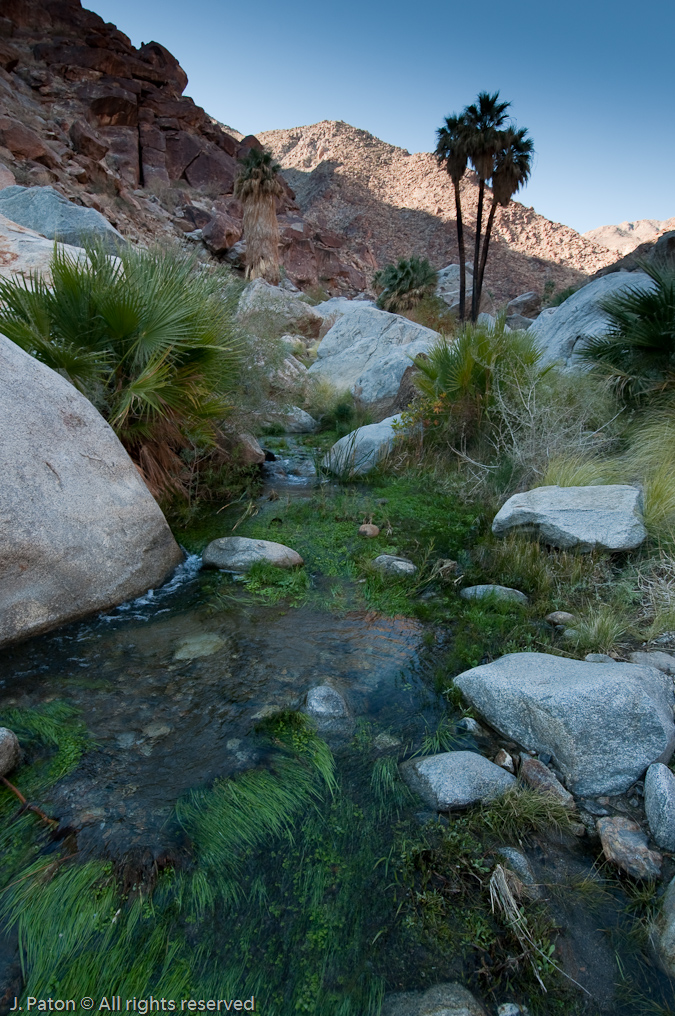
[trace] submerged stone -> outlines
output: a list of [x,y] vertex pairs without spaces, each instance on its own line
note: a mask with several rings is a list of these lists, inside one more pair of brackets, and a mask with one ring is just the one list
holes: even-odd
[[173,657],[174,660],[189,660],[194,658],[205,657],[214,654],[226,644],[220,636],[215,633],[206,632],[199,634],[189,636],[179,642]]
[[331,719],[348,718],[349,710],[342,695],[330,685],[322,685],[309,690],[307,697],[307,710],[308,714],[318,719]]

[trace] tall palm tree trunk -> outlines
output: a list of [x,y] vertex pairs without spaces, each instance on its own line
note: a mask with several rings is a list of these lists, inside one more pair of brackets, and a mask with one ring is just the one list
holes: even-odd
[[459,314],[460,321],[465,320],[466,295],[466,260],[465,245],[460,190],[460,179],[453,180],[454,186],[456,209],[456,223],[459,255],[460,271]]
[[496,211],[498,203],[495,197],[493,197],[492,203],[486,226],[485,238],[483,244],[479,269],[477,276],[473,276],[476,286],[476,295],[477,293],[476,303],[479,308],[482,292],[484,274],[488,255],[488,249]]
[[471,320],[475,322],[478,315],[477,283],[480,254],[480,247],[482,223],[482,217],[485,187],[485,180],[481,178],[479,181],[479,191],[476,222],[474,262],[472,298]]
[[246,279],[262,278],[275,286],[280,282],[279,255],[279,233],[274,195],[260,195],[244,201],[243,214],[243,232],[246,242]]

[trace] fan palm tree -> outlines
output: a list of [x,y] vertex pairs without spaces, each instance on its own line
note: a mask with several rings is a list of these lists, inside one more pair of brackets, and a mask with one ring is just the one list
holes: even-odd
[[259,277],[276,286],[280,280],[279,259],[279,232],[276,211],[276,199],[284,193],[277,175],[282,167],[274,162],[271,153],[264,150],[252,148],[241,161],[241,170],[235,181],[234,194],[241,202],[243,207],[243,232],[246,243],[246,279],[253,279]]
[[502,146],[502,128],[506,121],[510,102],[499,102],[499,92],[492,93],[480,92],[476,102],[466,107],[462,115],[467,127],[468,156],[477,174],[479,182],[479,189],[476,222],[473,285],[471,319],[475,321],[479,311],[479,300],[477,290],[478,271],[480,262],[480,251],[483,209],[486,182],[491,178],[495,167],[495,160]]
[[0,280],[0,331],[23,349],[70,380],[106,418],[140,469],[154,494],[171,491],[185,493],[183,475],[186,467],[180,453],[196,444],[214,445],[217,423],[230,410],[239,372],[241,358],[232,322],[238,291],[225,273],[200,271],[195,259],[163,251],[142,251],[126,245],[113,260],[100,249],[88,249],[86,258],[76,259],[56,249],[50,267],[51,279],[40,276]]
[[482,246],[481,258],[476,280],[476,307],[480,306],[481,295],[490,239],[497,206],[506,207],[514,195],[529,179],[534,148],[532,139],[527,136],[527,129],[508,128],[500,132],[501,146],[495,157],[495,163],[492,175],[492,185],[493,197]]
[[408,259],[401,259],[395,264],[391,264],[376,273],[373,278],[373,285],[381,291],[376,304],[382,309],[394,313],[402,313],[413,308],[425,298],[434,292],[438,278],[438,273],[430,264],[427,259],[413,255]]
[[456,212],[456,222],[460,268],[459,318],[464,321],[466,298],[466,259],[460,189],[460,184],[468,166],[468,128],[463,114],[445,117],[445,125],[437,130],[437,143],[435,153],[439,165],[444,166],[452,181],[454,189]]

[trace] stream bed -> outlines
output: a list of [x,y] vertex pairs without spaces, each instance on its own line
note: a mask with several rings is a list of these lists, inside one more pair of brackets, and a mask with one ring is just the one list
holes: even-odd
[[[416,912],[415,863],[396,867],[394,851],[423,859],[429,852],[413,845],[415,836],[442,837],[448,824],[439,824],[418,799],[402,795],[393,809],[377,811],[373,805],[373,766],[391,774],[400,758],[414,753],[443,725],[452,730],[452,747],[495,753],[499,743],[492,731],[477,740],[459,724],[462,713],[434,690],[434,671],[442,663],[453,631],[402,617],[389,618],[362,610],[339,612],[250,602],[236,582],[227,601],[214,607],[198,557],[192,554],[167,586],[110,612],[0,651],[0,718],[11,710],[42,709],[60,700],[77,710],[92,742],[75,768],[51,788],[41,804],[75,840],[79,863],[104,859],[123,871],[125,864],[186,867],[191,845],[176,812],[177,803],[223,780],[261,771],[274,762],[274,750],[258,730],[271,715],[304,709],[308,690],[326,682],[341,693],[349,708],[349,720],[322,732],[335,757],[342,804],[311,805],[285,846],[250,848],[242,875],[243,896],[229,913],[240,922],[240,934],[190,923],[185,947],[212,949],[215,963],[259,992],[260,1012],[282,1016],[296,1012],[362,1016],[378,1013],[383,994],[420,991],[439,981],[464,980],[494,1014],[498,1003],[517,1000],[535,1013],[673,1013],[672,985],[658,970],[632,923],[630,898],[617,881],[597,893],[567,892],[594,877],[597,850],[568,834],[525,837],[522,842],[558,929],[555,960],[587,991],[526,997],[516,978],[502,973],[491,981],[488,967],[497,946],[480,946],[481,923],[477,922],[475,952],[465,930],[433,942]],[[306,497],[315,481],[309,455],[291,452],[269,463],[263,496]],[[16,936],[8,935],[0,967],[0,997],[21,994]],[[346,952],[338,962],[339,945],[329,953],[313,939],[320,921]],[[351,857],[327,856],[332,822],[339,829],[333,838]],[[360,923],[347,943],[348,914],[359,911]],[[333,928],[330,908],[341,917]],[[322,975],[330,988],[316,986]]]

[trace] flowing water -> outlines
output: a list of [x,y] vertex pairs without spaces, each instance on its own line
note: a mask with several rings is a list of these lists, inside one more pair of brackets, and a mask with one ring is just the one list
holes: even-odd
[[[192,791],[266,765],[266,749],[255,728],[269,714],[304,708],[308,689],[327,682],[342,693],[352,717],[325,734],[347,774],[354,735],[367,727],[371,743],[412,751],[448,712],[448,703],[433,690],[433,668],[442,657],[450,632],[426,631],[420,622],[403,618],[388,619],[363,612],[341,613],[249,603],[234,583],[228,605],[213,609],[198,556],[190,556],[166,586],[105,614],[12,647],[0,652],[0,712],[63,700],[78,709],[94,744],[72,773],[56,784],[45,804],[64,826],[75,831],[79,855],[120,861],[137,851],[154,857],[177,855],[185,846],[185,835],[175,817],[175,803]],[[552,903],[556,917],[566,928],[560,949],[566,963],[597,997],[588,1012],[638,1012],[612,1002],[617,930],[625,900],[615,894],[594,911],[556,896]],[[552,883],[589,873],[595,858],[590,850],[572,842],[563,847],[550,840],[530,852],[539,879]],[[267,464],[264,496],[306,497],[315,481],[309,456],[297,451]],[[419,969],[402,962],[400,974],[387,986],[412,990],[429,986],[434,976],[420,961]],[[659,999],[668,986],[654,968],[646,977],[622,946],[623,967],[649,995],[649,979]],[[469,734],[456,735],[455,748],[478,747]],[[384,869],[375,891],[385,893],[388,879]],[[458,975],[450,957],[442,978]],[[413,801],[407,808],[411,819],[421,806]],[[477,744],[487,754],[496,744]],[[6,945],[14,956],[16,942]]]

